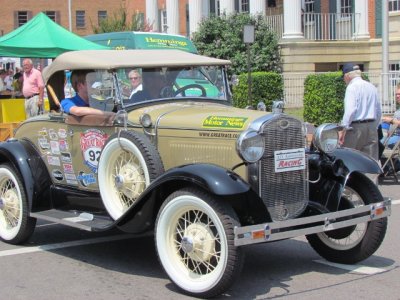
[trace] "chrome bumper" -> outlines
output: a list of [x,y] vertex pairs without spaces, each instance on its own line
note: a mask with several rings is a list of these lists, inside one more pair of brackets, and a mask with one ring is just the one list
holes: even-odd
[[241,246],[251,244],[275,241],[311,234],[342,228],[386,217],[391,214],[391,199],[381,202],[340,211],[307,217],[282,221],[254,225],[241,227],[235,227],[234,232],[235,238],[234,242],[235,246]]

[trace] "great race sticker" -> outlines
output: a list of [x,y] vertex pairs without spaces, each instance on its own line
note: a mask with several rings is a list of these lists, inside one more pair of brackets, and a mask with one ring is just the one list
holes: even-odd
[[276,173],[290,171],[301,170],[305,169],[306,164],[305,155],[305,148],[298,148],[296,149],[292,149],[276,151],[274,152],[275,170]]
[[108,137],[108,135],[101,131],[97,129],[89,129],[81,134],[80,141],[81,148],[83,156],[84,162],[91,170],[92,172],[97,173],[98,163],[101,151]]

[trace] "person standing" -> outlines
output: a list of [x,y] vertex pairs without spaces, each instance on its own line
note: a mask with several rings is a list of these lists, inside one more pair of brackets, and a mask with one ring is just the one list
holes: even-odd
[[347,86],[346,89],[344,103],[344,113],[341,124],[345,128],[339,134],[339,142],[342,146],[359,150],[367,154],[378,161],[379,152],[378,139],[378,134],[377,129],[382,115],[377,88],[369,82],[361,78],[362,73],[358,65],[351,63],[347,63],[342,67],[343,78]]
[[41,72],[33,67],[33,63],[31,59],[23,59],[23,94],[25,98],[25,110],[27,118],[35,116],[39,114],[43,111],[44,83],[42,77]]

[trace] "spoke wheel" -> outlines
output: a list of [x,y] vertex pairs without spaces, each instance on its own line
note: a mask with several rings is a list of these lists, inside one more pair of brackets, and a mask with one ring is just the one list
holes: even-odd
[[100,157],[98,175],[100,192],[104,205],[112,218],[117,219],[133,205],[150,183],[164,171],[159,154],[153,145],[149,142],[147,138],[137,133],[131,132],[121,132],[119,137],[116,135],[112,136],[105,146]]
[[[379,247],[383,240],[386,232],[387,224],[387,217],[373,221],[359,224],[336,230],[306,236],[309,242],[316,252],[327,260],[339,263],[353,264],[365,259],[372,255]],[[374,183],[368,179],[358,176],[350,178],[343,191],[341,201],[342,209],[366,205],[377,202],[383,201],[382,196]]]
[[13,168],[6,164],[0,166],[0,236],[2,240],[12,244],[20,244],[27,240],[32,234],[35,227],[36,221],[37,220],[29,217],[28,206],[26,195],[18,174],[15,172]]
[[231,285],[242,264],[242,256],[240,250],[233,245],[233,227],[238,224],[232,208],[216,200],[212,196],[195,189],[185,189],[174,193],[166,200],[160,210],[156,224],[156,242],[159,259],[169,277],[181,289],[188,294],[199,297],[211,297],[222,293]]

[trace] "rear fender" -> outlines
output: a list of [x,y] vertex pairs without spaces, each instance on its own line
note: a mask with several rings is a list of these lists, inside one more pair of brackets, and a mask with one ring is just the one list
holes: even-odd
[[48,174],[47,169],[40,155],[33,146],[32,144],[25,140],[11,139],[0,144],[0,163],[11,163],[20,174],[23,181],[29,204],[31,210],[36,200],[40,198],[40,202],[47,202],[46,206],[49,207],[48,196],[49,187],[51,183],[51,179]]

